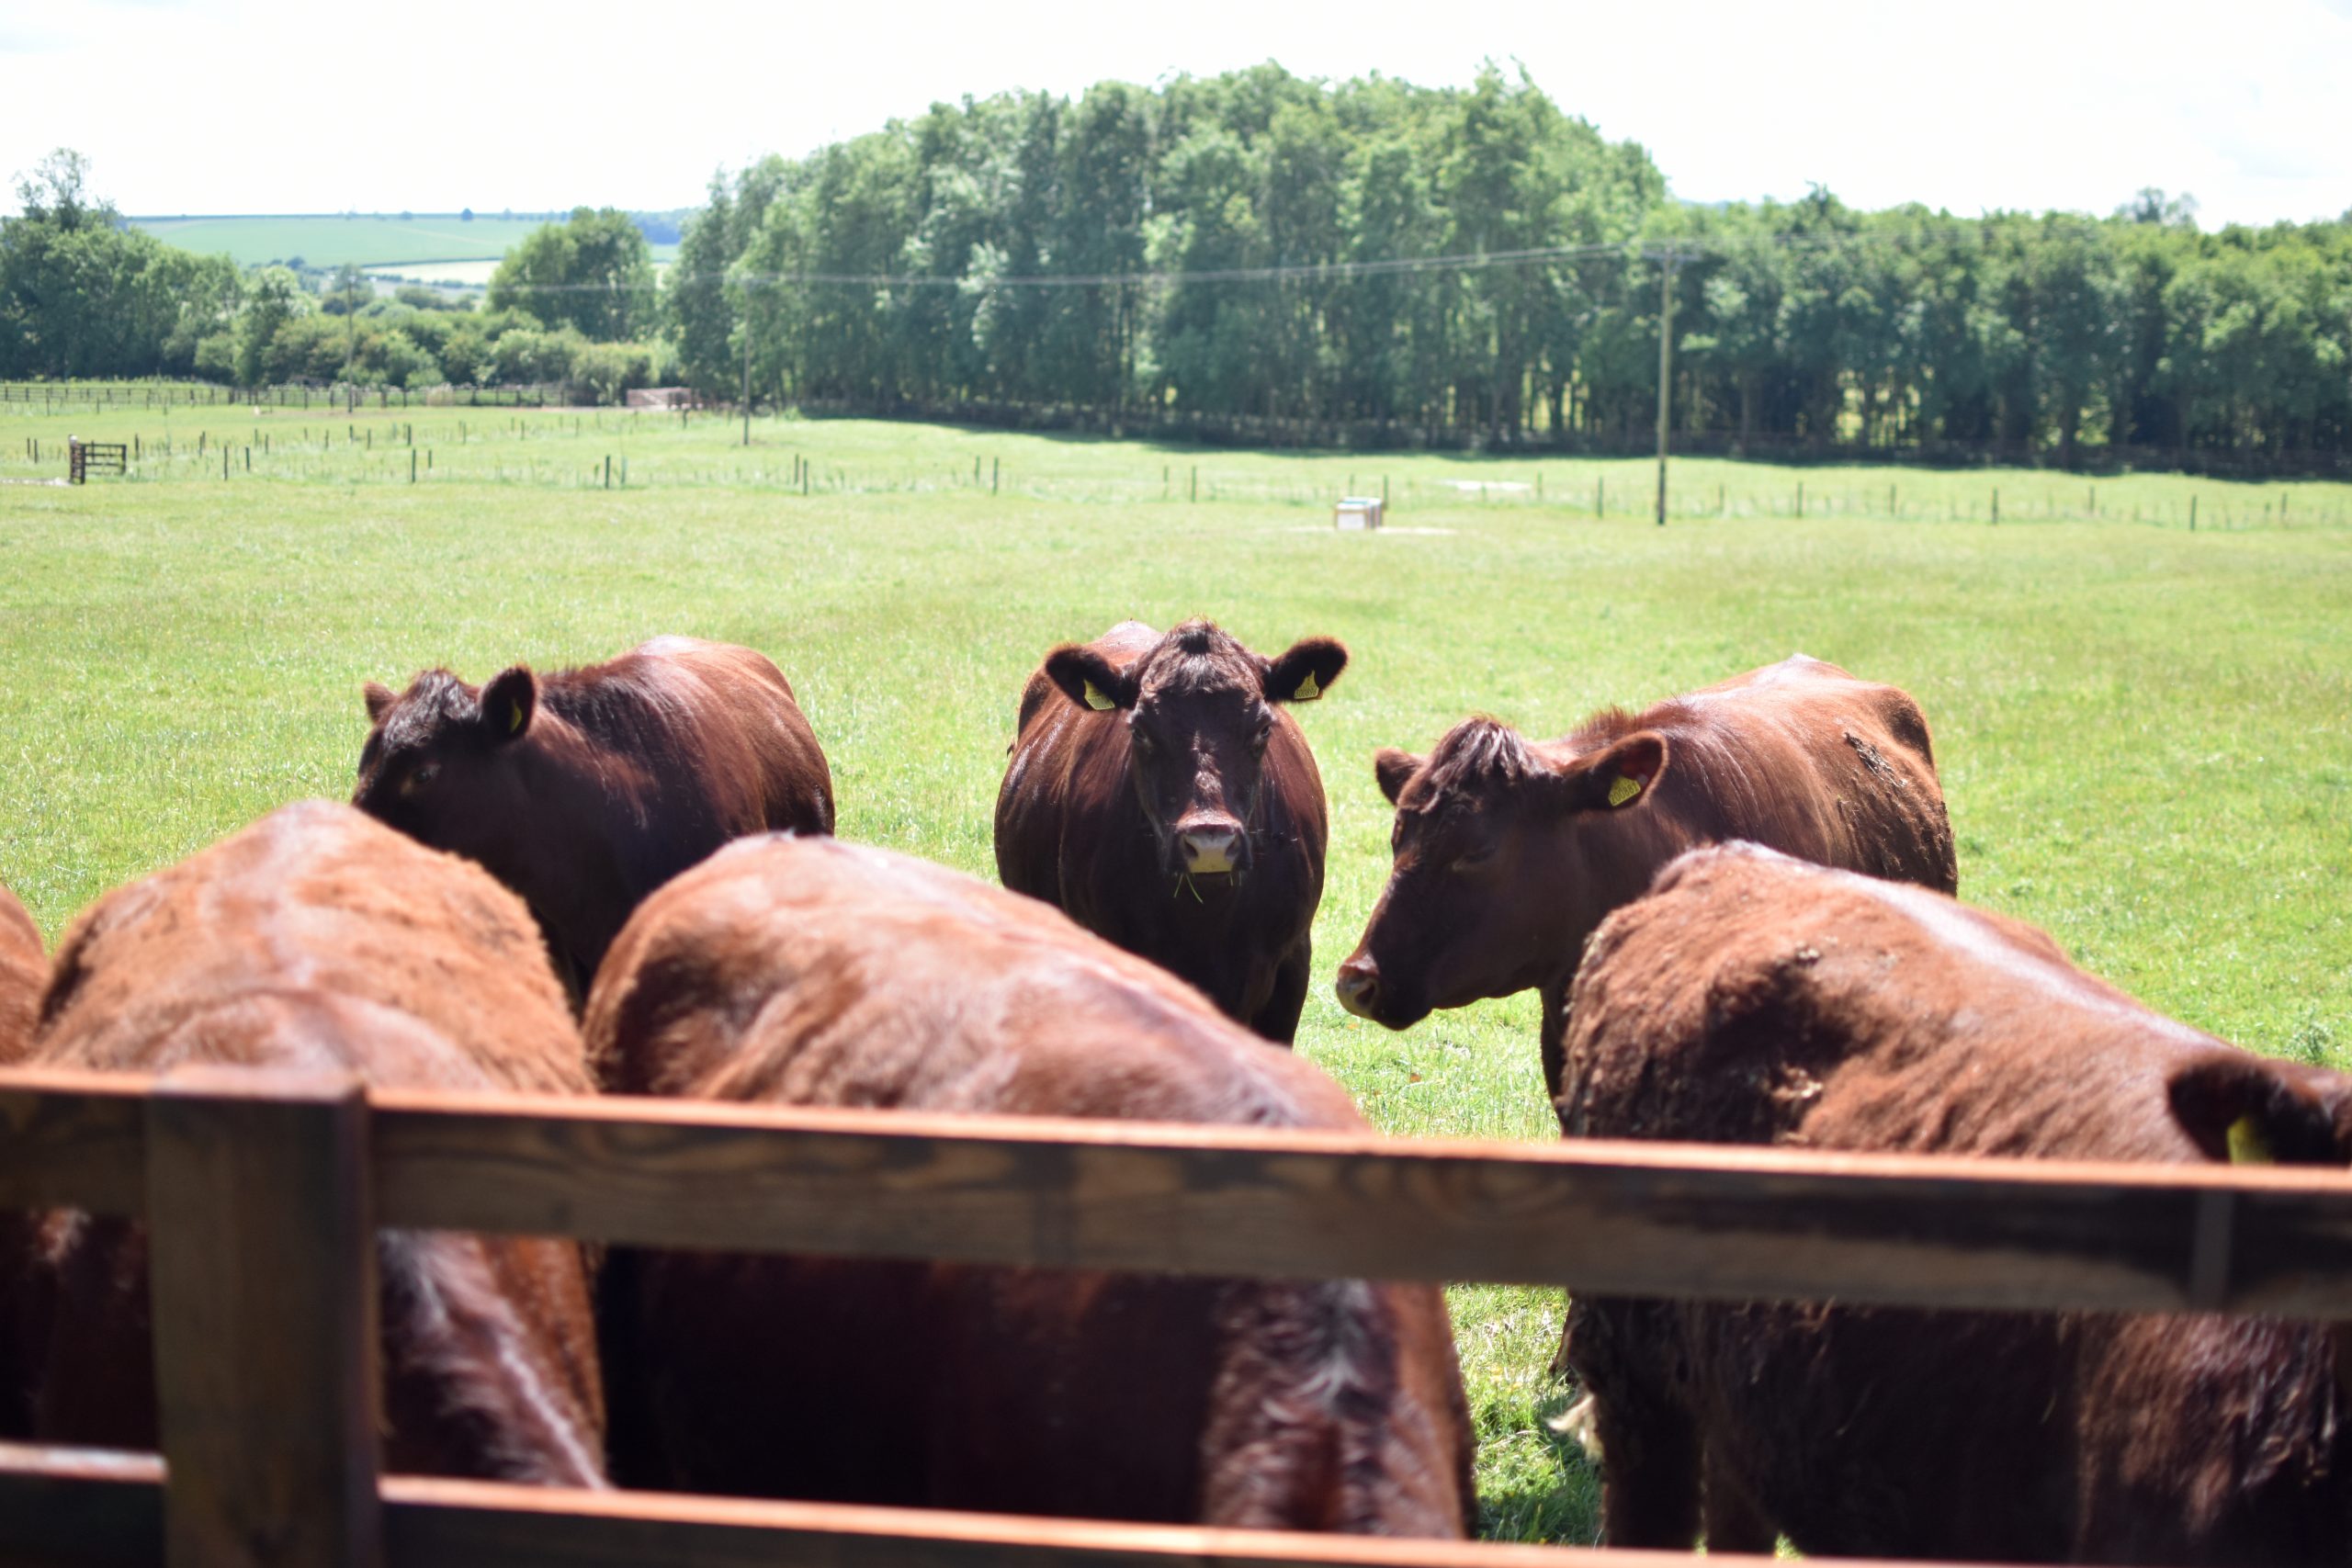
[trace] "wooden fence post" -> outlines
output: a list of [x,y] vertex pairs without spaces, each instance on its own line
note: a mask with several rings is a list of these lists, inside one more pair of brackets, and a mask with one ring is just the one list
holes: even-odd
[[382,1534],[378,1495],[378,1299],[373,1209],[367,1166],[368,1104],[360,1082],[346,1074],[270,1072],[203,1064],[167,1072],[147,1105],[147,1180],[157,1405],[166,1473],[166,1564],[175,1568],[379,1568]]

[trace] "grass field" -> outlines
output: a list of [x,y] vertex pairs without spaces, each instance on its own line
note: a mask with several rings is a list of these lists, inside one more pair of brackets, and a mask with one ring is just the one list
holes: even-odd
[[[1675,526],[1645,521],[1647,466],[1437,457],[1297,457],[850,422],[759,421],[748,452],[729,422],[437,409],[342,416],[133,412],[42,418],[0,410],[0,479],[58,472],[63,433],[168,445],[134,479],[73,490],[0,485],[0,869],[50,933],[101,889],[183,854],[290,797],[346,793],[365,724],[357,686],[444,660],[475,680],[516,658],[549,664],[604,655],[656,631],[691,632],[763,648],[790,674],[835,765],[842,833],[990,874],[989,819],[1020,682],[1046,646],[1123,619],[1211,615],[1262,649],[1315,630],[1344,637],[1355,660],[1328,698],[1300,714],[1324,767],[1334,835],[1301,1050],[1341,1077],[1378,1123],[1397,1133],[1546,1137],[1531,995],[1439,1016],[1399,1036],[1345,1017],[1328,987],[1385,875],[1387,815],[1368,766],[1376,745],[1422,746],[1475,709],[1554,735],[1601,703],[1638,703],[1802,650],[1909,688],[1929,714],[1960,847],[1963,897],[2046,925],[2086,964],[2168,1012],[2260,1050],[2352,1067],[2352,531],[2346,487],[2003,474],[1677,465]],[[1589,1540],[1594,1478],[1541,1424],[1565,1399],[1541,1377],[1561,1321],[1555,1295],[1474,1286],[1453,1297],[1481,1436],[1487,1531],[1508,1539]],[[1395,509],[1385,535],[1334,536],[1329,500],[1388,483]],[[628,457],[629,488],[602,488],[605,455]],[[430,477],[408,481],[410,423]]]
[[[204,254],[226,254],[241,266],[300,259],[310,265],[330,267],[349,264],[370,269],[406,268],[407,264],[495,262],[548,220],[477,215],[469,220],[444,213],[407,217],[382,215],[144,217],[130,220],[134,226],[178,248]],[[667,261],[677,248],[673,244],[654,246],[656,258]]]

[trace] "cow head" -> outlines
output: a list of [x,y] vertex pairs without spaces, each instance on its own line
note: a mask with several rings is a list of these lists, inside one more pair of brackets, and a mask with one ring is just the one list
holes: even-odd
[[372,727],[362,750],[353,805],[424,844],[472,858],[510,886],[519,886],[523,831],[532,817],[522,761],[531,744],[537,703],[537,682],[528,667],[509,668],[477,690],[441,668],[420,673],[402,694],[370,681],[363,689]]
[[1385,748],[1374,757],[1376,780],[1396,809],[1392,835],[1393,872],[1360,942],[1340,969],[1336,991],[1347,1010],[1397,1030],[1410,1026],[1432,1010],[1516,992],[1571,974],[1585,939],[1613,907],[1631,896],[1625,839],[1647,840],[1638,822],[1669,760],[1666,738],[1653,730],[1636,730],[1578,753],[1561,755],[1562,746],[1532,747],[1508,726],[1479,716],[1455,727],[1427,759]]
[[1096,712],[1118,712],[1128,739],[1128,775],[1157,844],[1161,870],[1171,879],[1222,879],[1238,886],[1253,865],[1265,752],[1278,725],[1276,705],[1317,699],[1341,673],[1349,656],[1340,642],[1326,637],[1305,638],[1273,660],[1251,652],[1210,622],[1193,621],[1172,629],[1147,655],[1123,667],[1088,645],[1064,645],[1048,653],[1045,672],[1071,701]]

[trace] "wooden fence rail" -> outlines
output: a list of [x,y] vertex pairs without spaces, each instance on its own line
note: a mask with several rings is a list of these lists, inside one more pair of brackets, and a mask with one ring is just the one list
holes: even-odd
[[2352,1182],[2334,1171],[1951,1160],[1648,1144],[1502,1145],[1199,1126],[409,1093],[214,1067],[148,1078],[0,1073],[0,1209],[66,1206],[148,1220],[153,1232],[158,1391],[170,1484],[153,1458],[0,1450],[0,1560],[118,1562],[218,1563],[1419,1563],[1508,1568],[1524,1549],[1270,1536],[884,1510],[485,1487],[375,1474],[372,1225],[560,1235],[620,1243],[1168,1272],[1553,1283],[1591,1292],[2012,1309],[2199,1310],[2352,1319]]

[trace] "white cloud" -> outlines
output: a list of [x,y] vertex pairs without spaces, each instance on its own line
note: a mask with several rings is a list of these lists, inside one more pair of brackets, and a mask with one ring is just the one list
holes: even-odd
[[2352,0],[2245,0],[2227,16],[2177,0],[2119,6],[1990,0],[1964,8],[1852,4],[1645,6],[1506,0],[1463,6],[1198,2],[1176,16],[1065,4],[719,7],[577,0],[560,8],[413,0],[398,8],[287,8],[242,0],[129,6],[122,0],[55,0],[36,31],[0,32],[0,175],[63,143],[91,155],[98,188],[136,212],[551,209],[583,201],[656,209],[696,202],[711,170],[771,150],[795,153],[940,100],[1021,86],[1070,92],[1106,76],[1149,82],[1177,71],[1208,73],[1272,58],[1302,73],[1341,77],[1374,70],[1431,85],[1467,82],[1484,59],[1520,59],[1566,108],[1650,148],[1679,194],[1700,199],[1797,196],[1816,181],[1866,208],[1914,199],[1967,213],[1992,208],[2110,209],[2145,184],[2196,194],[2207,222],[2328,217],[2352,202]]

